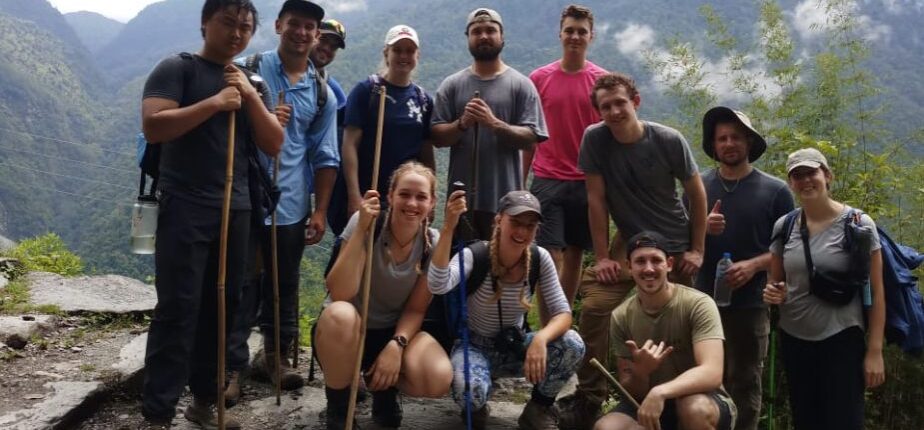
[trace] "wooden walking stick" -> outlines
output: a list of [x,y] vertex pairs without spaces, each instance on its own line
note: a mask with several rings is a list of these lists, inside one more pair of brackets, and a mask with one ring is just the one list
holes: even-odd
[[[373,256],[374,234],[374,226],[367,231],[366,258],[363,275],[362,295],[363,293],[359,342],[355,367],[352,380],[348,408],[345,425],[345,430],[352,430],[353,418],[355,414],[355,405],[357,396],[368,319],[367,317],[371,284],[371,275]],[[384,85],[377,85],[377,90],[380,95],[377,123],[371,190],[377,190],[380,164],[381,146],[383,128],[386,91]]]
[[230,208],[233,180],[236,111],[231,110],[228,115],[228,138],[226,164],[226,171],[224,195],[221,218],[217,289],[218,361],[217,404],[217,418],[219,430],[225,430],[225,397],[224,393],[225,385],[226,323],[225,284],[227,268],[227,254]]
[[592,365],[597,368],[600,372],[604,374],[608,381],[616,387],[624,401],[628,401],[629,403],[633,405],[636,410],[638,409],[640,405],[628,391],[618,382],[596,358],[591,358],[589,362]]
[[[274,323],[274,359],[275,373],[274,386],[277,406],[281,406],[281,374],[280,339],[280,313],[278,271],[277,212],[274,210],[271,215],[271,269],[273,301]],[[273,185],[277,186],[280,166],[280,153],[274,158],[273,181]],[[284,103],[284,91],[279,91],[278,102],[280,104]]]

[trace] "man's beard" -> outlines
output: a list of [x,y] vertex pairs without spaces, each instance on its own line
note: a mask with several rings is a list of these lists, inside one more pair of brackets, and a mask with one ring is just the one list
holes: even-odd
[[478,46],[469,46],[470,55],[477,61],[493,61],[498,58],[503,48],[503,43],[499,46],[493,46],[485,44]]

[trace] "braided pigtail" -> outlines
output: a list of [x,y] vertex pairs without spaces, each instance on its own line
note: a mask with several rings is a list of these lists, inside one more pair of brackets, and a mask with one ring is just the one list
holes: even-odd
[[[424,248],[421,255],[430,255],[432,244],[430,239],[429,228],[429,217],[427,217],[422,224],[422,230],[420,234],[423,236],[424,244]],[[416,262],[415,270],[418,275],[423,275],[423,259],[421,258]]]
[[525,265],[524,274],[524,278],[523,286],[520,290],[520,303],[523,308],[528,312],[531,308],[531,304],[529,300],[526,296],[526,292],[528,287],[528,283],[530,274],[530,270],[531,252],[532,246],[528,246],[525,251],[525,257],[523,260],[523,264]]
[[[491,266],[490,274],[495,279],[499,279],[506,274],[506,270],[499,260],[500,227],[497,223],[492,233],[492,237],[489,243],[489,251]],[[503,288],[498,281],[493,284],[497,286],[497,288],[491,301],[497,302],[501,299]]]

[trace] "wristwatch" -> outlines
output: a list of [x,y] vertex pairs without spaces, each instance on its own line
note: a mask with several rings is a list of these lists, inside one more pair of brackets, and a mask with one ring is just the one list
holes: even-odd
[[408,344],[408,340],[405,336],[401,335],[396,335],[390,340],[394,340],[402,349],[406,348]]

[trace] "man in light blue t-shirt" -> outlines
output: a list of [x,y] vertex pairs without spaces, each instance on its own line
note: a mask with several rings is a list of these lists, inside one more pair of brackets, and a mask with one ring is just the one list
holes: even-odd
[[[281,385],[284,390],[302,387],[305,382],[284,356],[290,350],[298,332],[297,311],[300,263],[305,245],[315,244],[321,240],[327,227],[326,214],[331,192],[340,160],[336,136],[337,98],[328,86],[319,86],[315,69],[309,60],[309,53],[319,35],[319,28],[324,12],[320,6],[304,0],[287,0],[282,7],[275,24],[280,41],[276,49],[259,54],[259,63],[253,66],[266,83],[274,97],[283,94],[284,101],[276,100],[276,115],[285,132],[285,139],[279,157],[279,171],[276,180],[281,193],[276,210],[277,231],[276,235],[279,291]],[[259,325],[263,335],[264,352],[254,359],[254,369],[275,380],[275,353],[273,284],[271,275],[271,219],[266,217],[258,239],[263,271],[262,280],[255,256],[251,260],[254,275],[244,288],[238,318],[234,323],[229,341],[229,387],[226,391],[227,402],[234,403],[240,396],[239,372],[248,365],[249,353],[246,342],[259,308]],[[318,106],[318,91],[328,91],[324,107]],[[264,157],[264,168],[272,175],[274,161]],[[249,66],[247,59],[238,59],[237,63]],[[315,203],[313,207],[309,196],[314,191]]]

